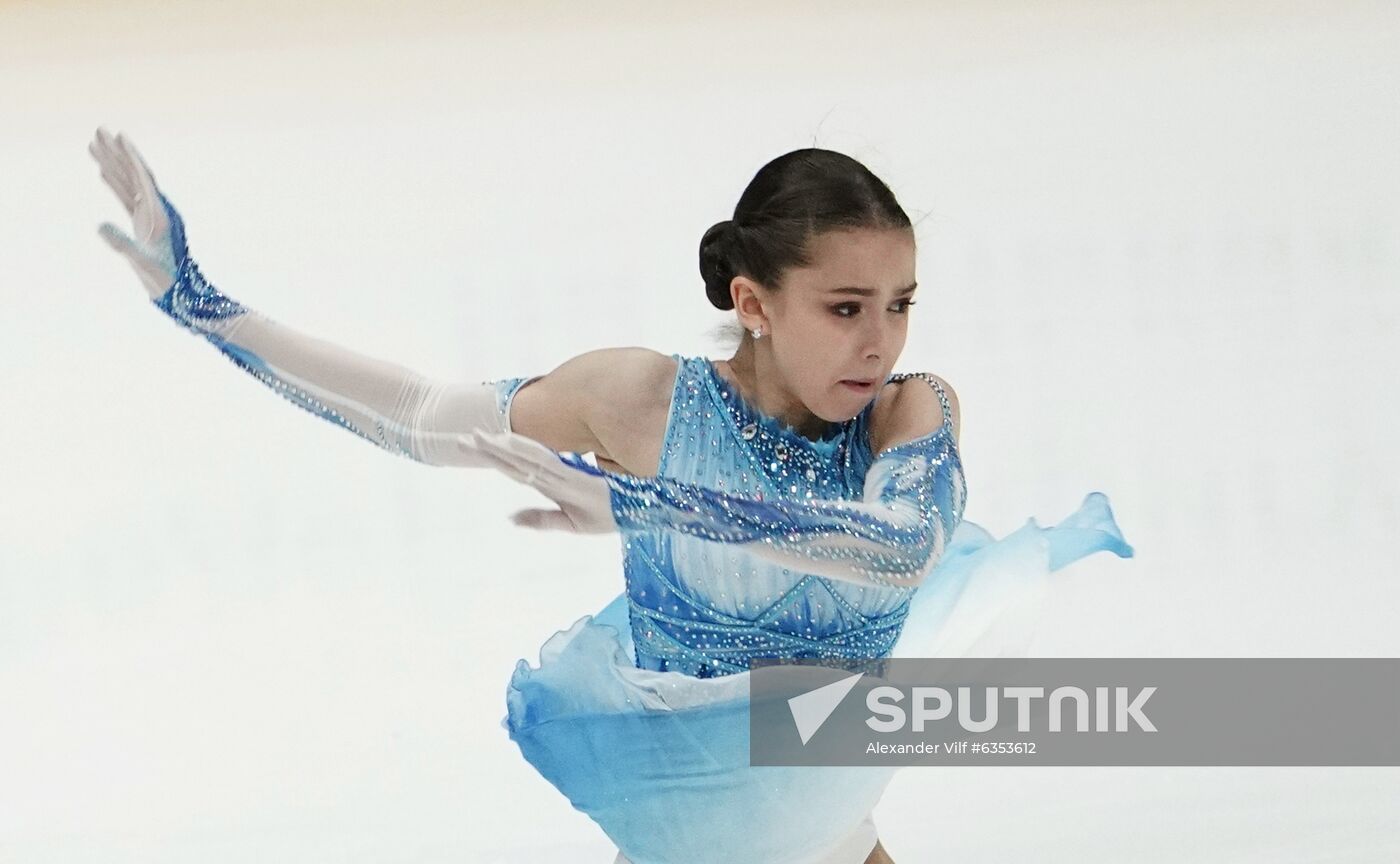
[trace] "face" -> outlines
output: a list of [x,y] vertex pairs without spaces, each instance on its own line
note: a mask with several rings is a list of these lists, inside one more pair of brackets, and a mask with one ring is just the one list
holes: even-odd
[[[871,401],[900,356],[906,341],[915,276],[915,240],[910,229],[856,229],[825,232],[809,242],[810,266],[786,270],[780,291],[769,292],[756,285],[755,298],[762,311],[755,326],[762,326],[776,364],[790,392],[813,413],[832,423],[852,419]],[[847,381],[862,381],[855,387]]]

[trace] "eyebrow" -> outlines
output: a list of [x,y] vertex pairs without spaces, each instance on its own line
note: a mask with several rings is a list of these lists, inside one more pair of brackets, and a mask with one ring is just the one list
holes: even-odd
[[[860,296],[873,296],[878,292],[874,289],[851,286],[845,286],[833,289],[827,293],[834,294],[850,294]],[[895,291],[896,295],[911,293],[918,287],[916,282]]]

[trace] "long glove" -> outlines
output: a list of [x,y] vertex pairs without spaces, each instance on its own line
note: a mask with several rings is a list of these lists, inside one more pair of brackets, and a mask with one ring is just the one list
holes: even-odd
[[499,432],[510,430],[504,395],[535,379],[515,378],[475,383],[452,383],[433,380],[398,365],[371,358],[286,327],[220,293],[202,274],[189,254],[182,218],[157,187],[153,176],[134,146],[125,137],[98,130],[89,150],[100,166],[102,175],[132,219],[134,238],[106,222],[99,234],[134,267],[152,302],[175,321],[211,342],[235,364],[295,404],[383,448],[426,464],[480,466],[474,455],[455,446],[456,436],[472,430]]
[[461,449],[491,457],[503,473],[544,493],[559,505],[559,510],[524,510],[512,515],[515,523],[533,528],[591,533],[664,527],[716,542],[739,544],[761,557],[795,570],[859,584],[910,588],[918,586],[941,558],[949,538],[962,519],[967,489],[949,426],[937,431],[883,451],[870,468],[863,483],[862,500],[760,501],[666,478],[633,476],[602,471],[573,453],[560,454],[522,435],[474,433],[460,438]]

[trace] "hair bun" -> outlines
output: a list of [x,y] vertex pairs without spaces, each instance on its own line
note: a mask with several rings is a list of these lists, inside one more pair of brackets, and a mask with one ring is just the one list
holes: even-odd
[[707,298],[718,309],[727,311],[734,308],[730,290],[730,284],[735,274],[730,259],[730,244],[734,225],[733,220],[723,220],[710,227],[704,234],[700,243],[699,256],[699,269],[705,284]]
[[704,232],[699,249],[700,269],[711,305],[723,311],[734,311],[731,289],[735,277],[741,275],[767,291],[780,291],[788,270],[811,265],[811,242],[826,232],[856,228],[903,231],[913,240],[911,222],[887,185],[855,159],[835,151],[803,147],[766,162],[745,188],[728,219],[717,223]]

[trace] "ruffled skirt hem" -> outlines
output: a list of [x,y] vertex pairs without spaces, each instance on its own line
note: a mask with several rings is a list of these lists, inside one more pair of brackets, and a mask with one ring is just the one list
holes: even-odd
[[[544,642],[536,668],[520,659],[508,687],[505,727],[528,761],[579,809],[597,822],[631,864],[686,864],[757,859],[788,864],[861,864],[875,843],[871,813],[896,769],[888,767],[786,767],[749,765],[748,672],[705,679],[635,667],[625,594],[618,596],[595,615],[586,615]],[[912,598],[907,619],[890,657],[1023,656],[1030,641],[1029,613],[1050,587],[1049,574],[1096,551],[1108,551],[1124,559],[1134,555],[1114,520],[1106,495],[1093,491],[1070,516],[1047,528],[1031,520],[999,541],[975,523],[963,520],[938,564]]]

